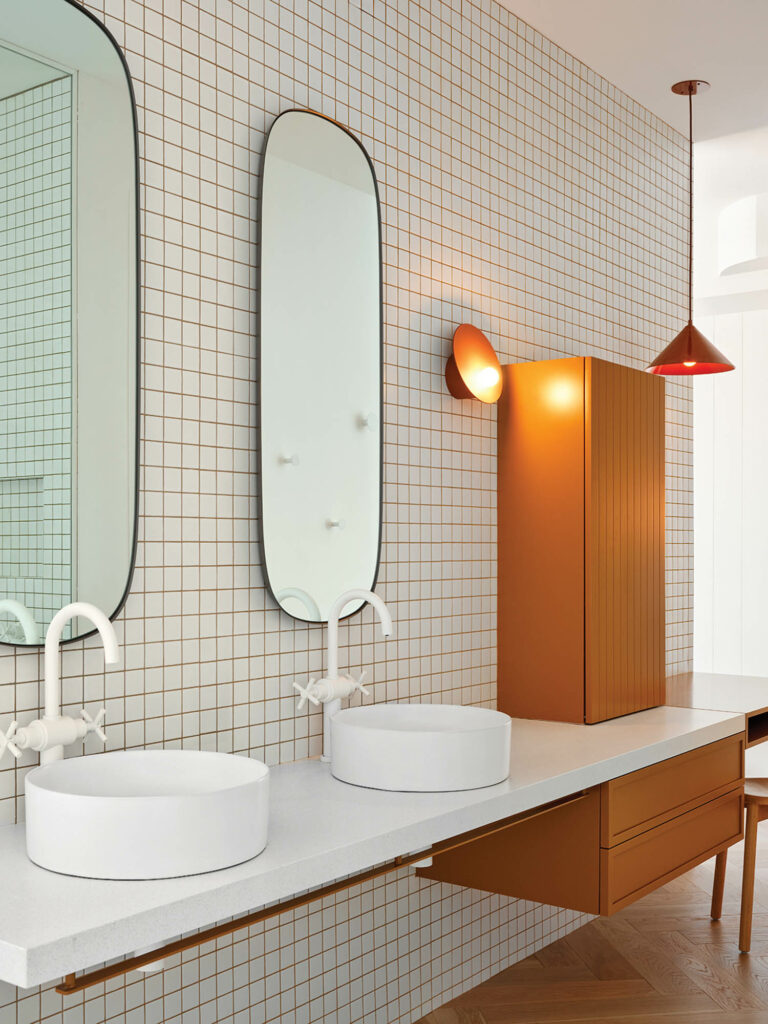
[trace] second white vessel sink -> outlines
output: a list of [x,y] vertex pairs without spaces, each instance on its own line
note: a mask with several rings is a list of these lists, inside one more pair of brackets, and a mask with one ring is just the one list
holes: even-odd
[[258,855],[267,845],[269,768],[260,761],[227,754],[186,750],[139,750],[113,752],[58,761],[32,770],[25,779],[27,852],[32,862],[56,872],[92,878],[141,879],[174,877],[222,869]]
[[348,708],[340,711],[331,718],[331,771],[336,778],[354,785],[383,790],[429,792],[467,790],[498,784],[508,777],[510,770],[511,718],[502,712],[470,706],[390,703]]

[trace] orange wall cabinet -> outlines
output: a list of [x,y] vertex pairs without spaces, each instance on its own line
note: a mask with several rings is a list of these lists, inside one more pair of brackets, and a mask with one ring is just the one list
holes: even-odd
[[744,737],[739,734],[607,782],[515,822],[493,834],[436,856],[431,866],[417,871],[418,876],[590,913],[610,915],[743,838]]
[[572,358],[504,366],[504,389],[499,404],[499,500],[498,707],[512,716],[593,723],[664,703],[664,502],[665,470],[663,378],[594,358]]

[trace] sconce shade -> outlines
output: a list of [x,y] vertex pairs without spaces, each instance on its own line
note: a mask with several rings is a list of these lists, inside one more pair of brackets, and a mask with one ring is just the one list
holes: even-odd
[[480,330],[468,324],[462,324],[456,329],[453,339],[453,351],[446,364],[445,377],[449,393],[456,399],[477,399],[485,403],[496,403],[502,391],[502,377],[500,363],[490,342]]
[[653,361],[647,368],[648,373],[662,375],[695,375],[725,372],[734,369],[734,365],[689,321],[673,340]]

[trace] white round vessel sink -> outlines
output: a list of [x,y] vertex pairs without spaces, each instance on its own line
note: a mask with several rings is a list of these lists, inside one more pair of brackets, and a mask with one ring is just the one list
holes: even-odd
[[25,780],[27,853],[31,860],[40,866],[64,874],[106,879],[145,879],[174,877],[217,870],[251,859],[264,849],[268,838],[269,768],[260,761],[221,753],[184,750],[137,750],[76,757],[33,769]]
[[511,719],[504,713],[487,709],[455,705],[390,703],[349,708],[339,711],[331,720],[331,771],[337,779],[354,785],[384,790],[430,792],[475,789],[500,783],[508,777],[510,770]]

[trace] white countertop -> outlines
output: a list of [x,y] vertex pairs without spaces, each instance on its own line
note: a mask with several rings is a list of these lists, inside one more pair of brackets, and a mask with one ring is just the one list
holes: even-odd
[[768,712],[768,678],[733,674],[697,672],[680,673],[667,679],[666,698],[670,705],[742,713],[746,715]]
[[280,766],[272,771],[270,838],[266,851],[247,863],[215,873],[158,881],[104,881],[61,876],[35,866],[26,858],[24,825],[0,827],[0,869],[4,880],[0,935],[0,980],[28,988],[174,938],[184,933],[330,883],[341,877],[548,802],[744,730],[743,715],[684,708],[662,707],[591,726],[523,720],[513,720],[511,777],[505,782],[482,790],[439,794],[399,794],[361,789],[333,780],[327,766],[313,760]]

